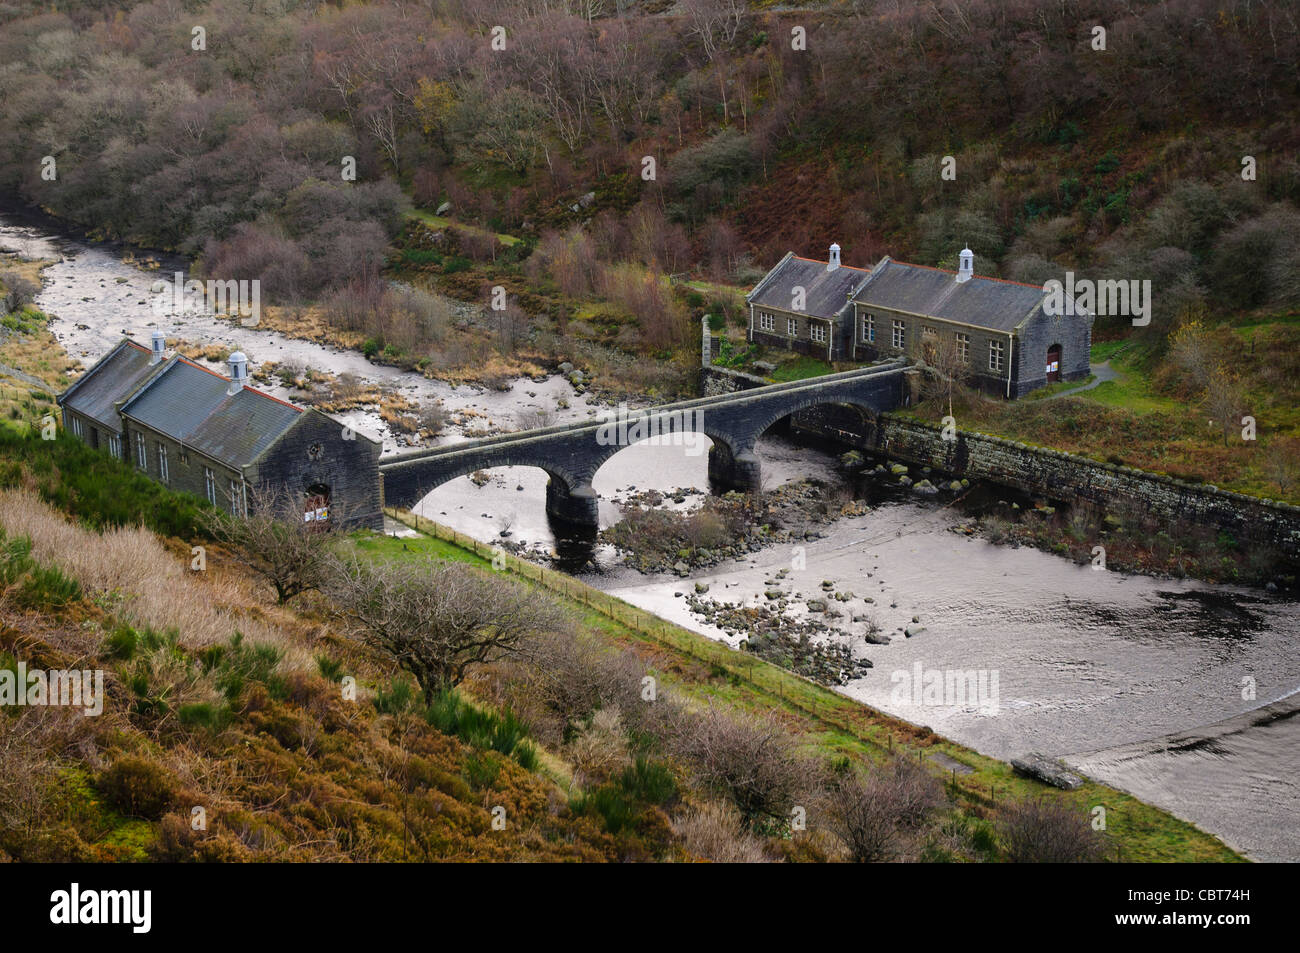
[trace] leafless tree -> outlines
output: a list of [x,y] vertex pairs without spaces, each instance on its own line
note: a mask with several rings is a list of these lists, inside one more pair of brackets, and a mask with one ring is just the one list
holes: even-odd
[[205,527],[213,537],[235,549],[249,569],[269,583],[275,591],[278,603],[282,604],[303,592],[320,588],[322,570],[332,537],[323,527],[338,525],[344,514],[331,511],[329,524],[304,520],[303,502],[287,489],[262,486],[248,490],[247,515],[234,515],[218,511],[208,511],[203,517]]
[[354,555],[330,562],[328,591],[340,615],[354,623],[367,641],[387,653],[418,681],[428,702],[441,689],[459,684],[471,666],[516,654],[533,635],[568,630],[572,620],[557,603],[544,594],[501,576],[451,562],[373,564]]
[[1230,431],[1239,426],[1245,400],[1236,378],[1224,369],[1219,369],[1211,375],[1206,390],[1205,407],[1211,419],[1218,424],[1221,430],[1224,446],[1228,446]]
[[948,414],[952,414],[954,391],[959,391],[968,386],[971,379],[971,368],[968,357],[963,357],[958,347],[955,335],[943,335],[924,343],[923,354],[924,361],[922,383],[922,395],[928,399],[946,399]]

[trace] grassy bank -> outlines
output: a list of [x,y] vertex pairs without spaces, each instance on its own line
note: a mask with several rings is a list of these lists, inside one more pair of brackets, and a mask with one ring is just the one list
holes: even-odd
[[661,619],[566,576],[499,552],[480,542],[403,511],[389,513],[426,535],[418,538],[368,538],[358,544],[379,558],[400,559],[424,556],[461,560],[487,568],[495,558],[509,573],[546,588],[581,612],[583,624],[618,646],[633,648],[665,682],[699,703],[714,698],[743,710],[757,712],[779,711],[790,720],[810,748],[822,757],[878,761],[895,752],[919,760],[946,779],[962,808],[978,819],[998,804],[1014,798],[1041,797],[1064,799],[1083,807],[1106,806],[1108,828],[1124,861],[1235,861],[1243,859],[1211,835],[1125,793],[1091,781],[1074,792],[1063,792],[1015,774],[1009,765],[944,739],[925,728],[880,713],[798,676]]

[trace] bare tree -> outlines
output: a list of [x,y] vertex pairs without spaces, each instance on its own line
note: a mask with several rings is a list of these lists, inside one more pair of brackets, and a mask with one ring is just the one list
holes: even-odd
[[461,683],[469,667],[518,653],[532,635],[566,630],[572,622],[560,606],[546,595],[496,574],[489,574],[456,562],[371,564],[355,557],[335,559],[330,565],[328,591],[340,615],[355,624],[368,642],[391,655],[398,664],[416,678],[429,702],[439,690]]
[[1206,390],[1205,407],[1212,420],[1218,424],[1221,430],[1224,446],[1228,446],[1230,432],[1238,426],[1245,402],[1241,389],[1235,377],[1229,372],[1221,368],[1211,375]]
[[250,569],[269,583],[275,591],[278,603],[282,604],[303,592],[320,588],[322,570],[331,539],[327,526],[337,525],[342,513],[332,512],[328,523],[305,519],[302,504],[287,488],[260,487],[248,490],[247,515],[235,515],[218,511],[207,511],[203,517],[205,527],[213,537],[235,549]]
[[952,414],[954,391],[961,390],[969,385],[971,378],[971,368],[968,357],[959,349],[955,335],[941,335],[937,339],[925,341],[923,347],[922,392],[925,399],[946,399],[948,414]]

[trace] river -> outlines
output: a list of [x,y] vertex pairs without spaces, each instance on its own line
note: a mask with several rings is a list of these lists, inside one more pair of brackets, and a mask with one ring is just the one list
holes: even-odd
[[[805,599],[820,597],[823,579],[853,598],[839,604],[838,636],[875,667],[842,688],[845,694],[998,758],[1038,750],[1192,821],[1256,860],[1300,861],[1300,652],[1300,607],[1285,597],[1252,590],[1094,570],[1034,549],[1001,547],[950,531],[960,514],[943,504],[896,494],[878,499],[867,515],[840,519],[800,545],[775,547],[683,576],[646,576],[621,566],[606,546],[582,551],[578,573],[590,583],[710,637],[738,641],[702,621],[685,604],[696,582],[709,586],[709,598],[757,605],[774,584]],[[361,355],[230,323],[196,309],[160,317],[151,306],[151,286],[181,264],[163,260],[157,273],[122,262],[123,249],[69,237],[40,219],[2,215],[0,249],[54,259],[37,304],[52,316],[52,329],[69,354],[88,366],[126,333],[146,344],[154,326],[195,343],[244,349],[252,367],[269,360],[356,374],[367,382],[390,384],[415,399],[439,398],[450,411],[471,410],[496,426],[514,430],[521,409],[545,409],[554,422],[585,419],[602,409],[558,376],[514,382],[508,392],[450,385],[373,363]],[[543,513],[544,473],[534,469],[500,468],[481,487],[464,477],[440,487],[420,503],[419,512],[484,540],[508,537],[544,554],[560,548]],[[707,489],[707,457],[683,447],[641,445],[620,451],[595,476],[602,526],[618,520],[621,502],[639,490]],[[833,455],[773,434],[757,446],[768,488],[801,477],[840,482]],[[997,691],[962,701],[911,690],[929,673],[970,673]],[[374,411],[338,415],[360,431],[383,439],[386,456],[402,448]],[[887,645],[866,642],[852,614],[869,617],[892,638]],[[273,384],[263,389],[292,401],[301,396]],[[686,493],[678,507],[696,506],[700,495]],[[454,426],[442,441],[466,439]]]

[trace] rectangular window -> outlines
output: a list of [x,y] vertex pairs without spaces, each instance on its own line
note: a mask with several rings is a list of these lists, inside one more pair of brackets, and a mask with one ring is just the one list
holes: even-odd
[[957,359],[962,363],[969,363],[969,352],[970,338],[968,334],[958,332],[955,335],[955,349]]
[[114,434],[109,436],[109,449],[112,456],[117,459],[121,460],[121,441],[119,436]]
[[905,322],[901,320],[894,320],[892,323],[892,347],[902,351],[905,347],[906,342],[905,329]]
[[870,343],[874,343],[875,339],[874,315],[870,314],[863,315],[861,333],[863,342]]
[[206,496],[209,502],[215,505],[217,501],[216,499],[215,478],[211,469],[205,467],[204,470]]
[[232,515],[241,515],[242,509],[240,505],[241,500],[240,485],[236,480],[230,480],[228,490],[230,505],[230,511]]
[[1002,342],[990,342],[989,353],[989,369],[995,371],[1001,371],[1004,366],[1004,346]]
[[165,483],[169,480],[167,452],[166,447],[159,442],[157,445],[157,452],[160,480]]
[[922,333],[923,339],[928,339],[932,340],[937,339],[937,330],[932,326],[923,326]]
[[147,471],[147,451],[146,442],[143,434],[136,433],[136,440],[137,464],[139,469]]
[[759,312],[759,326],[760,330],[770,331],[774,331],[775,327],[775,315],[764,312]]
[[82,436],[82,427],[80,419],[74,416],[70,416],[68,421],[71,431],[74,435],[79,437]]
[[796,318],[787,318],[787,333],[789,337],[797,337],[798,331],[798,323]]
[[825,343],[827,337],[826,330],[826,326],[820,322],[810,322],[810,334],[811,338],[814,342]]

